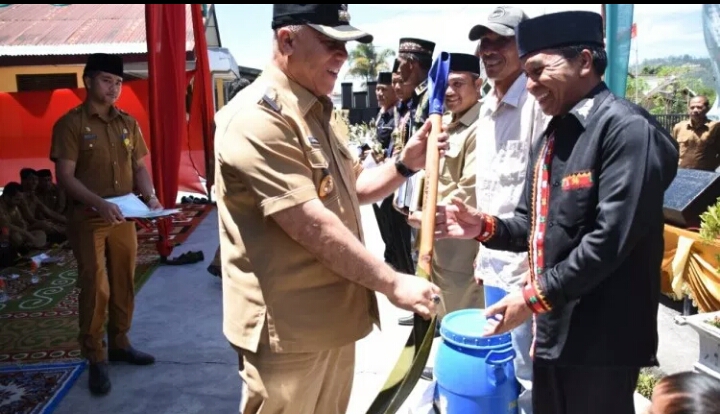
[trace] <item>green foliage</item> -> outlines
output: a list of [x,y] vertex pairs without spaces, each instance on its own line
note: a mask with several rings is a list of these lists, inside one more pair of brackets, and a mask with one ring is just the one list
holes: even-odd
[[[714,205],[710,206],[705,212],[700,215],[701,225],[700,232],[699,232],[701,239],[707,242],[717,242],[720,237],[720,196]],[[720,264],[720,255],[716,255],[716,259]],[[717,270],[720,273],[720,266]]]
[[711,205],[705,212],[700,215],[701,224],[700,235],[703,240],[711,242],[712,241],[716,241],[720,235],[720,196],[714,205]]
[[[696,58],[688,56],[676,56],[666,58],[647,60],[637,69],[638,77],[629,75],[626,92],[626,98],[640,104],[653,114],[683,114],[687,112],[687,101],[694,95],[706,95],[712,104],[716,98],[716,94],[711,63],[708,58]],[[667,83],[664,87],[654,90],[651,95],[646,96],[652,89],[647,80],[654,79],[654,85],[670,78],[675,76],[675,81]],[[631,69],[630,73],[635,73],[635,69]]]
[[375,120],[372,120],[368,123],[362,122],[362,123],[351,125],[349,127],[349,132],[348,136],[351,143],[358,145],[362,145],[369,142],[374,140],[375,136]]
[[708,325],[709,324],[714,327],[720,329],[720,316],[714,316],[714,317],[705,321]]
[[349,53],[349,68],[348,75],[362,79],[366,82],[371,81],[377,78],[379,72],[391,70],[388,61],[395,56],[395,52],[389,49],[378,50],[371,44],[360,44]]
[[641,395],[648,399],[652,398],[653,391],[655,386],[659,381],[663,375],[654,373],[650,370],[644,368],[642,369],[638,378],[638,382],[636,387],[636,391]]

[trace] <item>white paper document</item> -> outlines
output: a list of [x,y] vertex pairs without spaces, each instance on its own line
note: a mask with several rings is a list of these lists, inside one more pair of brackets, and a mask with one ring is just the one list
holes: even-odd
[[174,209],[152,210],[135,195],[131,193],[123,196],[107,198],[104,200],[116,204],[125,218],[153,218],[171,215],[180,212],[180,209]]

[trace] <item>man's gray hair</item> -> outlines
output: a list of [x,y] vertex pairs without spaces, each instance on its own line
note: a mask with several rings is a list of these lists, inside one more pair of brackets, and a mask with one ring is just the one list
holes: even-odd
[[[289,30],[293,33],[296,33],[303,29],[303,25],[287,25],[289,26],[284,26],[281,28],[285,28]],[[280,28],[273,30],[274,35],[274,39],[275,37],[277,40],[277,35],[278,31]]]

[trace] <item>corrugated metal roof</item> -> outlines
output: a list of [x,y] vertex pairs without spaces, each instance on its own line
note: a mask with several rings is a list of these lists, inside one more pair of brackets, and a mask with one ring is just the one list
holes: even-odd
[[[0,9],[0,55],[9,56],[90,54],[99,52],[123,54],[132,53],[146,53],[145,4],[75,4],[63,7],[58,7],[47,4],[17,4]],[[186,7],[186,50],[191,51],[194,45],[191,10],[189,3]]]

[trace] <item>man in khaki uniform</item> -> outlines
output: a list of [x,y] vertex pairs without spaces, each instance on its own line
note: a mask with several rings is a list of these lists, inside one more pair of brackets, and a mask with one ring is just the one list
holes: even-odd
[[[450,56],[450,70],[445,101],[445,106],[450,113],[442,119],[449,137],[449,147],[440,163],[438,186],[438,201],[444,204],[456,197],[473,206],[477,205],[475,187],[476,167],[475,163],[476,133],[480,107],[478,90],[481,84],[479,59],[472,55],[453,52]],[[484,296],[482,287],[475,282],[473,264],[478,251],[478,244],[474,240],[442,239],[435,242],[432,261],[433,281],[441,288],[442,304],[438,310],[438,319],[456,310],[471,308],[484,308]],[[421,211],[413,211],[408,218],[412,226],[419,229],[421,221]],[[427,367],[423,373],[423,378],[432,380],[432,370]]]
[[29,168],[23,168],[20,172],[21,184],[23,191],[23,198],[28,214],[42,226],[41,229],[47,234],[49,243],[59,243],[64,241],[65,237],[67,220],[65,216],[52,210],[44,204],[37,194],[37,190],[39,179],[36,170]]
[[680,151],[679,162],[680,168],[714,171],[720,166],[720,123],[709,120],[706,116],[711,106],[706,96],[695,96],[690,100],[688,107],[689,119],[676,124],[672,131],[672,135],[678,142]]
[[[151,209],[163,209],[155,195],[152,183],[144,161],[148,151],[137,122],[133,117],[114,106],[122,89],[123,63],[121,57],[115,55],[95,54],[89,56],[83,75],[87,96],[84,103],[65,114],[54,124],[50,158],[56,165],[56,178],[69,197],[68,218],[68,238],[78,265],[80,345],[83,355],[90,361],[89,386],[92,393],[105,394],[110,391],[107,360],[143,365],[152,364],[155,357],[136,350],[131,346],[127,335],[130,330],[134,305],[134,277],[137,249],[136,223],[124,219],[118,206],[104,198],[128,195],[136,186]],[[105,314],[109,311],[107,355],[104,334]]]
[[[372,42],[372,36],[349,25],[350,15],[345,4],[275,4],[273,9],[274,57],[261,76],[216,114],[216,178],[223,270],[224,333],[239,354],[240,374],[244,382],[240,412],[268,414],[331,414],[346,412],[354,376],[355,342],[369,334],[379,319],[375,291],[385,294],[394,305],[429,317],[434,314],[439,288],[421,278],[396,272],[364,247],[359,204],[382,200],[424,164],[426,139],[430,128],[429,122],[410,140],[396,160],[365,171],[332,121],[333,107],[329,96],[335,86],[338,72],[347,59],[346,41]],[[447,135],[441,136],[441,152],[447,146]]]
[[42,203],[55,212],[62,214],[65,212],[66,202],[66,197],[64,191],[57,185],[53,183],[52,174],[51,170],[47,169],[42,169],[37,171],[37,175],[39,180],[36,193]]

